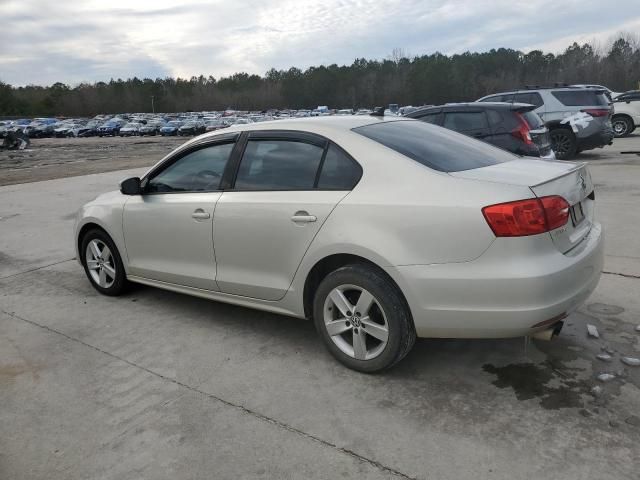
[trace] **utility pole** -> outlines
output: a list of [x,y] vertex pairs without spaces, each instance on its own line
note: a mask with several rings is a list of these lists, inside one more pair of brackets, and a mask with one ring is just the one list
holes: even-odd
[[152,94],[151,99],[152,113],[156,114],[155,113],[154,98],[154,97]]

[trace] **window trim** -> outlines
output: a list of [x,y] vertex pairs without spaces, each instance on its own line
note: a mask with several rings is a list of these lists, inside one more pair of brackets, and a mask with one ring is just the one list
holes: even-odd
[[[238,147],[238,141],[239,133],[227,133],[211,138],[207,138],[189,145],[181,147],[167,158],[155,166],[144,175],[141,179],[142,195],[170,195],[192,193],[213,193],[223,191],[224,181],[235,153]],[[234,144],[226,164],[218,189],[212,190],[196,190],[165,192],[151,192],[145,191],[149,181],[186,156],[194,152],[207,148],[227,144]]]
[[[229,173],[228,178],[226,170],[221,183],[225,192],[279,192],[290,191],[294,192],[313,191],[352,191],[360,181],[363,173],[362,166],[352,156],[336,143],[321,135],[315,133],[293,130],[250,130],[242,133],[230,158],[227,169]],[[245,153],[247,145],[250,140],[275,140],[305,143],[323,148],[322,156],[317,168],[312,188],[287,189],[239,189],[235,187],[240,165]],[[326,156],[330,145],[333,145],[339,149],[358,167],[359,175],[357,182],[350,189],[318,188],[318,184]],[[226,179],[227,183],[223,184]]]

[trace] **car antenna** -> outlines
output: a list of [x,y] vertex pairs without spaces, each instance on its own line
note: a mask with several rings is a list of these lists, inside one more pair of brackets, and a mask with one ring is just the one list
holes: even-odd
[[384,115],[384,107],[375,107],[372,113],[370,113],[370,116],[376,116],[383,117]]

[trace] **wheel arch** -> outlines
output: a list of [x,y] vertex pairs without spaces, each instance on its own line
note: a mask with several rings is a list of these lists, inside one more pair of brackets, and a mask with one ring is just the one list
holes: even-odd
[[305,318],[312,318],[313,308],[313,299],[315,291],[324,278],[330,273],[342,267],[352,264],[360,264],[372,267],[393,284],[396,288],[401,297],[413,324],[413,317],[410,306],[403,291],[391,275],[383,268],[373,261],[359,255],[348,253],[335,253],[318,260],[308,272],[305,279],[303,290],[303,305]]

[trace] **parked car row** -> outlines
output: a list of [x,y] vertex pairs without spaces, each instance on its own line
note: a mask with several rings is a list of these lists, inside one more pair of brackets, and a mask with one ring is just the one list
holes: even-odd
[[[614,137],[623,137],[632,133],[640,122],[640,91],[617,93],[599,85],[558,85],[551,87],[532,87],[487,95],[474,102],[419,107],[391,104],[382,109],[385,116],[403,116],[417,119],[462,133],[520,155],[567,160],[581,152],[611,144]],[[0,122],[0,138],[9,130],[18,131],[30,137],[145,136],[193,136],[227,127],[271,120],[325,116],[371,115],[372,109],[330,109],[324,105],[313,109],[285,110],[271,110],[260,112],[237,111],[229,110],[224,111],[175,114],[122,114],[114,116],[99,115],[91,119],[62,119],[48,118],[24,119]]]

